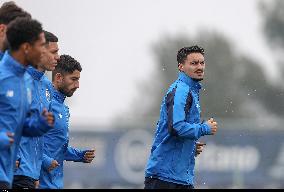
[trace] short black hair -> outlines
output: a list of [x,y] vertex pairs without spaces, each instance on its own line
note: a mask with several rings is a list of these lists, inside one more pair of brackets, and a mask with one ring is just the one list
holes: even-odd
[[193,45],[195,46],[188,47],[184,47],[179,50],[177,54],[177,60],[178,64],[183,63],[184,63],[184,62],[189,54],[192,53],[201,53],[203,56],[204,54],[205,53],[203,48],[197,45]]
[[31,18],[31,15],[27,12],[25,11],[21,8],[16,5],[15,2],[11,1],[3,3],[1,7],[0,8],[0,24],[3,24],[8,25],[9,23],[17,18],[19,18],[26,17]]
[[52,71],[52,80],[54,80],[54,78],[57,73],[66,74],[70,74],[77,70],[80,72],[82,71],[82,68],[79,62],[72,57],[68,55],[61,55],[59,60],[58,61],[57,66],[56,66],[54,71]]
[[6,34],[7,36],[8,43],[11,50],[18,50],[20,46],[24,43],[28,43],[32,44],[37,40],[39,39],[39,35],[43,32],[42,25],[36,20],[28,18],[17,18],[8,25]]
[[50,42],[58,42],[58,40],[57,36],[56,36],[52,33],[44,30],[43,33],[44,31],[44,35],[46,40],[46,44],[48,44]]

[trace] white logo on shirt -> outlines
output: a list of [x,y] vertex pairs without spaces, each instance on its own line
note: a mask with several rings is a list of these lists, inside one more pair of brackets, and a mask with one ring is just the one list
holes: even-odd
[[199,103],[198,105],[197,103],[196,106],[199,110],[200,106]]
[[13,97],[14,95],[14,91],[12,90],[8,90],[6,93],[6,97]]
[[49,102],[51,100],[50,95],[50,93],[48,89],[46,89],[46,97]]
[[32,94],[30,89],[28,87],[27,89],[27,95],[28,103],[31,104],[32,102]]
[[62,114],[59,114],[59,118],[61,119],[62,118]]

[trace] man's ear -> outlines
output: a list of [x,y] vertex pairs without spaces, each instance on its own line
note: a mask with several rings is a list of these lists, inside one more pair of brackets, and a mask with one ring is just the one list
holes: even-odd
[[184,67],[183,64],[179,63],[178,66],[179,71],[184,71]]
[[63,77],[61,73],[56,73],[55,78],[56,82],[61,83],[62,83]]
[[21,48],[24,52],[26,56],[28,54],[30,50],[30,46],[29,43],[24,43],[20,46],[20,50]]
[[7,28],[5,24],[0,24],[0,36],[3,37],[5,36],[6,32],[6,28]]

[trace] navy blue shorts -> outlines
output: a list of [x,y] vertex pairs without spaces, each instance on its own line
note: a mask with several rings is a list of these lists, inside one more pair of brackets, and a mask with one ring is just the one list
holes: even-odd
[[0,182],[0,189],[10,189],[10,187],[9,183],[1,181]]
[[164,181],[161,180],[156,178],[152,178],[146,177],[144,182],[145,186],[144,189],[194,189],[194,186],[192,185],[186,185],[178,184],[170,182]]
[[15,175],[14,178],[13,182],[12,189],[35,189],[35,182],[36,180],[32,178],[25,176],[19,175]]

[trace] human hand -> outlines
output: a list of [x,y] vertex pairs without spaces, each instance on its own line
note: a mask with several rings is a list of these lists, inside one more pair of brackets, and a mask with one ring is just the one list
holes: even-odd
[[6,132],[7,136],[8,136],[10,145],[12,145],[14,142],[14,133],[10,132]]
[[56,168],[57,167],[61,165],[55,160],[52,160],[50,167],[48,169],[49,172]]
[[14,142],[14,133],[7,131],[1,131],[0,134],[0,150],[2,149],[6,149],[10,147]]
[[197,142],[196,141],[196,145],[195,156],[196,157],[203,151],[204,147],[206,144],[207,143]]
[[93,160],[95,156],[95,149],[89,149],[91,150],[87,150],[85,153],[83,158],[84,158],[83,162],[86,163],[91,163]]
[[39,187],[39,180],[37,180],[34,182],[35,188],[36,189],[40,188]]
[[44,108],[42,114],[42,115],[45,119],[47,122],[49,126],[53,127],[54,125],[54,116],[52,112],[47,111],[47,110],[48,109]]
[[218,129],[217,125],[218,125],[216,121],[212,118],[210,118],[207,122],[211,129],[211,135],[214,135],[217,131],[217,127]]
[[16,160],[16,166],[15,164],[16,168],[19,168],[19,164],[20,164],[19,160]]

